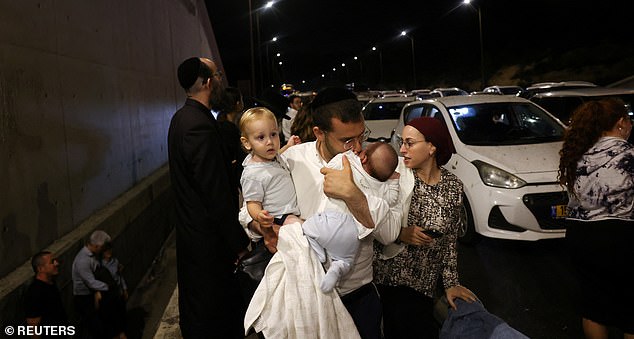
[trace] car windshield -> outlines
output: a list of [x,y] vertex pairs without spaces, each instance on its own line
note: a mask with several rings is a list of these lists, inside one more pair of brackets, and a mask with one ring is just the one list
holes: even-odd
[[500,89],[501,93],[507,95],[514,95],[520,92],[521,92],[522,89],[519,87],[503,87],[501,88]]
[[548,142],[561,141],[563,137],[563,126],[541,109],[535,105],[527,103],[485,103],[479,104],[447,107],[460,140],[467,145],[486,145],[486,146],[531,144]]
[[451,89],[449,90],[440,90],[438,91],[442,92],[443,96],[453,96],[468,95],[468,93],[466,91],[462,90],[457,90]]
[[364,107],[363,112],[365,120],[397,120],[399,117],[402,109],[408,102],[371,102]]
[[535,98],[532,100],[562,121],[561,122],[568,124],[571,116],[574,110],[585,101],[594,100],[599,100],[607,98],[615,97],[619,98],[625,102],[630,117],[634,117],[634,112],[632,112],[632,104],[634,104],[634,94],[622,94],[624,95],[602,96],[583,97],[581,96],[569,96],[565,97],[549,96],[539,98]]

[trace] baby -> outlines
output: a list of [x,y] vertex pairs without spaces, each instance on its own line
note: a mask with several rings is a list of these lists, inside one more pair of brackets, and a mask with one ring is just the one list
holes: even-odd
[[[350,271],[359,247],[359,240],[370,234],[372,230],[359,223],[352,215],[343,201],[338,199],[328,198],[320,208],[323,212],[315,214],[307,219],[302,226],[304,232],[311,246],[322,263],[326,263],[328,255],[332,261],[320,285],[320,289],[326,293],[333,289],[341,277]],[[377,142],[369,145],[362,155],[363,161],[350,151],[337,155],[328,163],[327,167],[339,169],[342,167],[342,157],[346,156],[350,163],[355,183],[364,194],[371,195],[385,199],[392,208],[398,200],[399,187],[398,180],[399,174],[395,172],[398,162],[398,156],[392,147],[385,143]]]

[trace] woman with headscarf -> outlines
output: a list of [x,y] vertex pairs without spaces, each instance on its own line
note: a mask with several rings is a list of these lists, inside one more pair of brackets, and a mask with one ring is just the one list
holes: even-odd
[[565,133],[563,146],[560,152],[559,182],[567,188],[569,200],[566,239],[569,247],[572,264],[580,289],[579,303],[583,330],[587,338],[608,338],[608,325],[622,329],[625,338],[634,338],[634,288],[632,284],[634,251],[632,244],[634,237],[634,146],[627,142],[632,130],[632,124],[624,102],[616,99],[585,102],[572,113],[570,128]]
[[383,305],[384,334],[386,338],[437,338],[439,329],[433,318],[434,297],[439,296],[437,281],[442,280],[442,289],[451,307],[456,308],[454,300],[460,298],[469,302],[476,300],[475,294],[459,284],[457,268],[457,236],[462,221],[460,217],[462,205],[463,184],[459,179],[441,166],[448,162],[455,150],[447,128],[440,119],[422,117],[409,121],[403,130],[400,148],[404,162],[398,166],[401,177],[401,187],[409,196],[405,201],[401,232],[395,244],[375,247],[374,277]]

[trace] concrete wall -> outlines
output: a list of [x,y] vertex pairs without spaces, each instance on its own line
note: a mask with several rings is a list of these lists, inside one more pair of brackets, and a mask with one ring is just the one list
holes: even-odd
[[211,55],[208,18],[204,4],[182,0],[131,0],[127,1],[69,0],[62,1],[0,0],[0,193],[0,278],[22,264],[29,256],[75,228],[81,221],[166,163],[167,157],[167,130],[172,113],[183,103],[184,96],[175,79],[175,70],[179,62],[192,55]]
[[[137,211],[134,217],[115,219],[118,225],[83,222],[94,217],[96,212],[132,190],[153,172],[159,182],[167,177],[167,131],[171,115],[185,100],[175,78],[176,67],[185,58],[196,55],[210,56],[219,61],[219,54],[203,0],[135,0],[117,1],[95,0],[0,0],[0,273],[5,289],[0,299],[7,296],[6,281],[19,282],[28,272],[28,261],[31,255],[47,247],[69,251],[61,254],[68,271],[75,251],[79,249],[82,241],[94,228],[105,227],[115,239],[115,247],[143,246],[143,235],[137,233],[148,225],[134,226],[144,211]],[[168,203],[170,198],[161,191],[145,207]],[[148,259],[137,255],[141,267]],[[64,241],[63,247],[55,245],[54,241]],[[157,253],[145,253],[145,257],[152,257]]]

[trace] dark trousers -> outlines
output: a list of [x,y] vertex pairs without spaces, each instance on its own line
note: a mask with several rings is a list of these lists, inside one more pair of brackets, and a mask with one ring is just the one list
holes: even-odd
[[347,309],[351,316],[359,333],[363,339],[377,339],[381,338],[381,303],[374,284],[369,283],[348,294],[340,298]]
[[438,338],[439,334],[439,326],[433,316],[433,299],[409,287],[403,286],[398,286],[376,285],[380,295],[383,309],[383,326],[385,339],[396,339],[405,338],[409,339],[424,338]]
[[94,295],[90,294],[91,295],[75,295],[73,299],[75,315],[78,321],[77,338],[86,339],[102,338],[104,333],[104,329],[95,308]]

